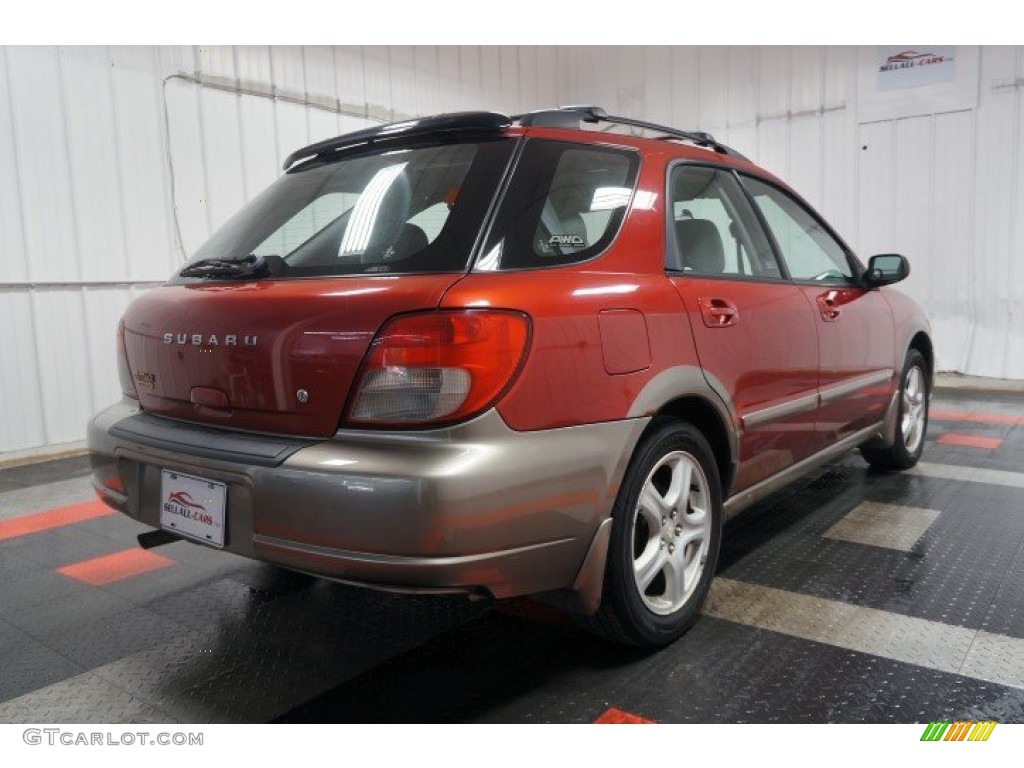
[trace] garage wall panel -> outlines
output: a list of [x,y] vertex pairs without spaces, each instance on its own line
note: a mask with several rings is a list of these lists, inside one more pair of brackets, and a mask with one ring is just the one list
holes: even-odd
[[965,370],[973,316],[973,275],[978,266],[971,263],[974,213],[973,176],[974,170],[972,137],[974,128],[974,116],[972,112],[965,111],[936,116],[934,130],[934,194],[931,209],[932,244],[930,254],[935,267],[920,264],[915,271],[926,273],[927,287],[924,293],[924,306],[932,320],[935,336],[944,340],[940,348],[939,366],[948,370]]
[[0,347],[0,453],[82,438],[84,421],[93,408],[118,396],[111,356],[115,319],[129,298],[164,278],[230,214],[279,176],[284,156],[311,140],[386,120],[443,110],[480,108],[513,111],[567,103],[596,103],[610,110],[715,133],[794,183],[862,255],[903,248],[915,265],[905,289],[924,303],[935,325],[939,367],[986,375],[1024,378],[1024,278],[1019,262],[1024,232],[1024,119],[1021,101],[1024,60],[1020,48],[982,48],[977,104],[968,110],[859,123],[858,68],[864,49],[845,47],[421,47],[164,46],[87,48],[0,48],[0,317],[18,336]]
[[198,89],[200,126],[204,164],[205,189],[200,204],[206,209],[211,233],[218,228],[236,211],[244,204],[246,195],[240,137],[245,131],[239,116],[239,95],[191,86]]
[[789,109],[790,92],[792,88],[791,73],[791,52],[789,48],[778,46],[763,46],[752,50],[756,57],[756,70],[747,65],[741,70],[736,67],[737,55],[730,58],[732,74],[735,82],[730,89],[730,102],[737,101],[750,105],[750,114],[745,116],[739,115],[734,107],[730,109],[730,125],[743,119],[756,120],[785,119]]
[[892,203],[891,250],[914,256],[919,268],[913,271],[901,287],[924,302],[928,299],[929,285],[928,276],[946,266],[935,258],[932,233],[933,219],[933,173],[934,153],[932,144],[934,119],[931,115],[898,120],[895,124]]
[[789,124],[789,143],[785,179],[818,210],[822,209],[823,197],[822,190],[824,183],[822,171],[822,119],[816,114],[794,118]]
[[34,318],[30,294],[26,291],[0,291],[0,325],[4,330],[4,343],[0,344],[0,391],[3,395],[0,405],[0,451],[23,447],[49,444],[44,424],[39,381],[39,350],[36,343]]
[[107,48],[113,97],[112,132],[117,136],[116,174],[120,182],[127,265],[127,271],[117,277],[132,280],[161,280],[181,261],[176,234],[173,225],[173,207],[167,163],[166,135],[162,84],[152,73],[159,70],[158,52],[152,47],[118,47]]
[[459,85],[462,96],[463,109],[473,109],[482,108],[486,105],[482,95],[481,51],[479,46],[460,46],[458,50],[459,56]]
[[[208,186],[204,156],[204,138],[202,134],[202,118],[200,110],[200,95],[198,87],[186,81],[172,79],[165,83],[163,93],[168,129],[168,150],[173,177],[173,208],[180,234],[180,241],[185,254],[191,254],[211,233],[211,220],[209,208],[205,202]],[[200,161],[184,162],[183,158],[196,158]]]
[[892,249],[893,239],[895,181],[894,166],[894,126],[887,121],[862,125],[859,131],[858,179],[857,230],[853,240],[864,253],[884,252]]
[[438,111],[443,112],[462,111],[471,108],[472,104],[465,101],[460,82],[460,49],[456,46],[437,46],[437,68],[439,85],[438,92]]
[[795,116],[819,110],[823,102],[823,94],[825,58],[825,48],[818,46],[800,46],[789,49],[791,56],[789,83],[790,87],[790,109]]
[[[60,444],[81,439],[84,429],[84,422],[96,399],[89,371],[90,349],[81,289],[71,291],[51,290],[36,291],[31,294],[32,314],[35,327],[35,340],[38,357],[39,388],[45,435],[48,443]],[[107,341],[113,338],[113,327]]]
[[729,50],[723,47],[714,47],[704,46],[699,48],[698,68],[699,78],[698,86],[699,102],[698,125],[704,130],[712,131],[724,128],[728,125],[729,88]]
[[533,104],[524,104],[523,109],[538,109],[558,105],[559,99],[558,81],[560,73],[564,68],[560,58],[564,49],[558,49],[548,46],[533,46],[530,55],[536,59],[536,72],[537,86],[536,97]]
[[973,301],[975,322],[967,362],[968,369],[986,376],[1004,376],[1007,369],[1014,366],[1020,368],[1024,377],[1024,362],[1006,361],[1007,339],[1006,327],[1012,310],[1011,295],[1019,295],[1020,287],[1008,285],[1010,260],[1017,255],[1010,239],[1013,226],[1011,205],[1014,195],[1014,169],[1016,153],[1018,89],[997,87],[1014,76],[1016,60],[1004,51],[983,51],[981,66],[982,89],[976,114],[975,177],[974,238],[973,250],[977,266],[973,273]]
[[1013,363],[1024,360],[1024,307],[1020,295],[1020,286],[1024,285],[1024,217],[1024,91],[1024,48],[1018,47],[1016,51],[1016,75],[1014,79],[1016,96],[1016,112],[1014,145],[1015,153],[1013,169],[1013,198],[1010,216],[1011,222],[1011,240],[1013,251],[1009,260],[1007,283],[1012,286],[1018,286],[1015,303],[1011,303],[1009,322],[1010,329],[1005,359]]
[[82,265],[79,258],[69,150],[68,126],[64,104],[65,94],[59,48],[48,47],[6,48],[8,87],[14,138],[18,153],[20,194],[25,241],[25,257],[28,261],[27,278],[34,280],[75,280],[82,276]]
[[822,154],[820,160],[821,181],[819,210],[846,241],[854,245],[857,235],[857,215],[858,185],[857,168],[861,150],[857,140],[859,129],[850,110],[842,109],[825,110],[822,115]]
[[65,107],[75,238],[81,277],[85,279],[115,279],[127,273],[128,263],[121,183],[119,175],[117,121],[110,119],[115,110],[111,84],[110,61],[105,47],[65,47],[60,50],[60,58]]
[[29,275],[28,255],[23,226],[23,214],[17,140],[13,122],[11,92],[9,82],[7,61],[9,54],[6,49],[0,49],[0,280],[27,280]]
[[[686,128],[704,125],[701,108],[701,81],[700,72],[701,60],[700,49],[695,47],[672,47],[669,54],[671,70],[670,75],[663,74],[670,89],[667,99],[670,105],[672,118],[669,124]],[[650,75],[655,76],[655,70],[649,70]]]

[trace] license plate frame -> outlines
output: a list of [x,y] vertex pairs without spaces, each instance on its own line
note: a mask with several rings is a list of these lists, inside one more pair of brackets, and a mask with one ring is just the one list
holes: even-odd
[[170,469],[161,469],[160,524],[161,528],[219,549],[224,548],[227,511],[227,484],[210,479]]

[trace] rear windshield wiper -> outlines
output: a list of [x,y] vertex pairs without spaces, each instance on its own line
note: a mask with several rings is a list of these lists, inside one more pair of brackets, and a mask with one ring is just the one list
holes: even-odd
[[241,259],[229,259],[211,258],[203,259],[188,265],[179,272],[179,276],[186,277],[245,277],[262,276],[268,272],[268,265],[266,260],[263,256],[251,255]]

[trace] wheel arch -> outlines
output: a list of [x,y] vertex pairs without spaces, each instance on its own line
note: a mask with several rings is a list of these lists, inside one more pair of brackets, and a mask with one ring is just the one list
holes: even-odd
[[684,395],[676,398],[664,404],[656,413],[652,426],[659,417],[680,419],[693,425],[702,433],[712,450],[719,473],[723,501],[728,495],[735,475],[736,463],[729,429],[723,416],[717,408],[705,398],[699,395]]
[[930,392],[934,382],[935,370],[934,351],[932,341],[926,332],[922,331],[918,331],[911,339],[909,343],[908,349],[914,349],[920,352],[924,359],[928,369],[926,372]]
[[631,417],[641,416],[675,418],[688,421],[704,434],[712,449],[719,472],[723,500],[728,499],[736,471],[739,452],[739,420],[726,389],[718,379],[697,365],[682,365],[665,369],[652,378],[636,397],[627,415]]

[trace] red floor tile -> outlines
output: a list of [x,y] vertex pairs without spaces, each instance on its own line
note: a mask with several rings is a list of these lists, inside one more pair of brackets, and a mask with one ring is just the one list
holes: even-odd
[[981,437],[979,436],[954,433],[946,433],[939,437],[937,442],[943,444],[970,447],[985,449],[998,449],[1002,443],[1001,439]]
[[613,707],[611,707],[599,716],[594,722],[596,724],[651,724],[655,722]]
[[940,421],[959,421],[1003,425],[1024,425],[1024,417],[1004,414],[999,414],[932,409],[929,413],[929,418]]
[[164,568],[174,564],[174,560],[141,548],[134,548],[58,568],[57,572],[74,579],[95,586],[106,584],[126,579],[137,575]]
[[98,501],[92,501],[21,516],[8,520],[0,521],[0,541],[43,531],[103,516],[114,514],[115,511]]

